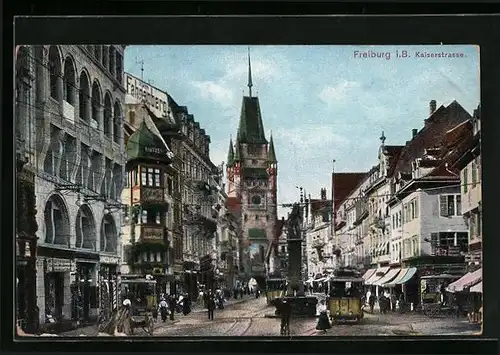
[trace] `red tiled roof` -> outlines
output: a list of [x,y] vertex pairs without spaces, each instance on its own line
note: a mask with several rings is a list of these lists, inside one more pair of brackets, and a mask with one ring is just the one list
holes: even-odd
[[313,214],[328,206],[328,203],[332,200],[313,199],[310,200],[311,208],[311,213],[313,213]]
[[470,114],[457,102],[454,101],[446,107],[441,105],[429,118],[425,120],[425,125],[412,140],[407,143],[400,155],[393,172],[396,175],[398,172],[407,173],[411,171],[411,164],[416,158],[421,157],[426,149],[442,145],[443,141],[443,137],[447,131],[471,118]]
[[334,202],[336,211],[345,199],[362,181],[366,177],[367,173],[333,173],[332,178],[332,191],[334,191]]

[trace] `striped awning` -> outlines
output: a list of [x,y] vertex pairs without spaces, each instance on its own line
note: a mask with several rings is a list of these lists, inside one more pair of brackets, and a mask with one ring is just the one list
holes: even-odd
[[396,277],[396,278],[389,282],[384,284],[385,287],[394,287],[398,282],[404,278],[409,269],[410,268],[402,268],[399,273]]
[[407,282],[416,274],[417,270],[416,268],[412,267],[413,268],[409,268],[407,272],[403,278],[399,280],[398,281],[396,284],[403,284]]
[[388,272],[389,268],[390,267],[380,267],[382,268],[378,268],[374,274],[364,283],[367,285],[371,285],[373,284],[380,279]]
[[369,279],[376,271],[378,269],[370,269],[366,271],[362,277],[365,281]]
[[465,275],[461,278],[454,282],[449,285],[446,289],[449,292],[460,292],[467,288],[476,284],[481,281],[482,281],[482,268],[472,272],[470,272]]
[[384,284],[389,282],[393,280],[398,274],[401,270],[402,269],[396,268],[394,269],[390,269],[385,276],[384,276],[377,281],[373,283],[373,285],[378,286],[383,286]]

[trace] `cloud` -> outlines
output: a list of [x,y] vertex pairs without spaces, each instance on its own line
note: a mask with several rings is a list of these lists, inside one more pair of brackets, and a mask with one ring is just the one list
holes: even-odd
[[339,102],[343,102],[347,98],[357,89],[361,86],[358,82],[346,80],[341,80],[338,84],[334,85],[329,85],[324,87],[319,94],[319,97],[324,103],[329,104]]
[[[248,62],[240,55],[228,54],[215,61],[214,66],[217,68],[217,72],[221,74],[213,80],[209,81],[191,80],[190,85],[194,87],[202,99],[214,102],[225,108],[235,107],[239,106],[237,100],[242,89],[248,80]],[[252,78],[254,83],[261,87],[268,83],[272,82],[279,76],[285,74],[281,69],[283,63],[265,58],[252,56]]]
[[232,106],[234,99],[234,94],[231,90],[217,82],[211,81],[192,81],[191,84],[200,91],[198,92],[202,98],[217,102],[219,104],[225,107],[229,107]]
[[312,149],[332,144],[342,145],[346,144],[350,141],[345,137],[336,133],[335,127],[330,125],[311,125],[303,125],[290,128],[285,128],[281,127],[276,133],[276,137],[282,142],[284,146],[291,144],[295,148],[299,149],[303,152],[307,150],[307,154]]

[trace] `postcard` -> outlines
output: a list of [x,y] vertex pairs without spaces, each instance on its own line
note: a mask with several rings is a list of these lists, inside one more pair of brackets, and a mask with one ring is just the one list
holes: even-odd
[[270,336],[296,337],[481,335],[483,310],[482,297],[481,117],[479,47],[472,45],[345,46],[110,45],[17,45],[15,53],[15,111],[17,161],[15,322],[18,337],[101,337]]

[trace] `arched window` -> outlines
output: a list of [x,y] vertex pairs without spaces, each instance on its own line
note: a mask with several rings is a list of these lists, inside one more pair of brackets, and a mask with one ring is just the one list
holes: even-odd
[[88,205],[84,205],[80,207],[77,214],[75,226],[76,232],[76,243],[75,247],[78,248],[97,250],[96,239],[96,233],[95,222],[94,217],[91,210]]
[[106,252],[116,252],[117,246],[117,236],[118,238],[116,226],[112,215],[108,213],[103,218],[101,225],[101,231],[100,250]]
[[89,79],[85,71],[82,71],[79,81],[79,114],[81,119],[87,122],[91,121],[90,120],[90,84]]
[[45,172],[53,176],[59,176],[59,169],[64,151],[64,145],[62,141],[56,138],[54,138],[47,152],[44,163],[44,172]]
[[103,128],[105,136],[111,138],[112,134],[112,120],[113,122],[112,113],[112,101],[111,97],[109,93],[106,93],[104,100],[104,117]]
[[114,115],[113,122],[114,130],[113,141],[118,144],[119,144],[120,140],[121,127],[122,113],[120,105],[118,101],[116,101],[114,107]]
[[50,96],[57,101],[61,101],[62,97],[62,93],[61,66],[62,66],[61,61],[61,57],[57,46],[50,46],[49,51],[49,60],[50,82]]
[[70,238],[70,230],[69,215],[65,204],[61,197],[57,195],[52,195],[46,203],[44,212],[45,232],[45,243],[69,246]]
[[94,53],[95,57],[99,62],[101,61],[102,53],[102,45],[95,45],[94,48]]
[[101,91],[100,86],[97,80],[95,80],[92,86],[92,93],[91,100],[92,104],[91,115],[92,120],[94,121],[93,124],[98,126],[100,122],[100,118],[101,98]]
[[102,65],[106,68],[108,68],[109,64],[109,47],[107,46],[103,46],[102,51]]
[[115,76],[116,62],[116,51],[114,46],[109,46],[109,58],[108,69],[112,76]]
[[76,75],[75,70],[74,63],[71,57],[67,57],[64,63],[64,76],[63,80],[64,84],[64,100],[68,103],[74,106],[76,101]]

